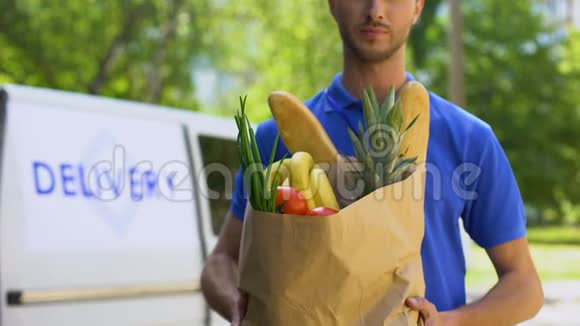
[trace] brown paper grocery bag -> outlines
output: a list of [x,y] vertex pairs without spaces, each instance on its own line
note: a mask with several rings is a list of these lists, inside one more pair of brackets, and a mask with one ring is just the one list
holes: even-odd
[[417,325],[419,315],[403,306],[405,299],[411,296],[424,296],[424,283],[420,250],[424,232],[424,208],[425,167],[422,163],[410,178],[377,190],[331,216],[318,217],[276,214],[256,211],[247,205],[240,252],[240,288],[249,294],[248,310],[243,326],[260,325]]
[[242,326],[352,326],[415,325],[422,324],[418,313],[405,307],[404,302],[410,296],[425,296],[425,286],[420,251],[424,233],[424,209],[426,170],[425,163],[429,133],[429,102],[409,105],[404,118],[404,126],[419,112],[421,115],[407,141],[419,163],[415,172],[407,179],[381,188],[349,205],[333,216],[319,217],[279,214],[256,211],[248,204],[246,211],[240,248],[239,267],[240,275],[239,288],[248,293],[248,309]]

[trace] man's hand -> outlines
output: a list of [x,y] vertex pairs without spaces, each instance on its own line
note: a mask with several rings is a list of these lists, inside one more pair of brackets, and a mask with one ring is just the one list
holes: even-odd
[[236,302],[236,305],[232,313],[232,326],[241,326],[241,322],[242,322],[245,316],[247,308],[247,296],[244,292],[240,292],[240,296]]
[[410,308],[419,312],[426,326],[442,326],[444,325],[440,314],[435,306],[430,302],[426,299],[421,297],[412,297],[407,299],[405,303]]
[[426,326],[452,326],[459,325],[458,316],[458,312],[454,311],[444,312],[438,312],[437,307],[426,299],[419,297],[411,297],[406,300],[406,305],[410,308],[419,312]]
[[216,246],[212,252],[208,257],[203,270],[201,280],[202,291],[206,300],[212,309],[218,313],[225,319],[232,322],[232,325],[239,325],[245,314],[245,310],[247,299],[245,295],[241,293],[237,286],[238,282],[238,257],[240,245],[241,234],[243,223],[230,212],[226,216],[226,220]]
[[529,252],[527,241],[524,237],[488,249],[487,251],[498,275],[498,282],[484,297],[476,301],[450,311],[438,312],[435,306],[424,298],[413,297],[406,300],[406,305],[414,310],[419,311],[427,326],[434,326],[443,325],[448,326],[467,325],[471,326],[488,325],[514,325],[529,319],[536,314],[543,304],[543,290]]

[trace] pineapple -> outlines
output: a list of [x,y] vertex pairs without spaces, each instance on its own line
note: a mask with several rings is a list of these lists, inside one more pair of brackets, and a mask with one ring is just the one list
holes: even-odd
[[380,106],[372,88],[368,87],[363,92],[363,112],[367,130],[363,130],[362,121],[358,126],[358,133],[349,127],[348,132],[353,144],[356,158],[362,165],[362,171],[358,171],[354,176],[357,182],[362,180],[364,187],[362,197],[382,187],[403,180],[415,171],[417,157],[405,158],[406,151],[400,155],[400,147],[406,133],[412,128],[419,116],[415,116],[411,122],[403,128],[402,101],[395,101],[395,88],[391,86],[388,96]]

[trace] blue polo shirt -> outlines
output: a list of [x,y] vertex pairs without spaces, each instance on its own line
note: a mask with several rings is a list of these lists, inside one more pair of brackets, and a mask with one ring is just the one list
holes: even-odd
[[[440,311],[450,310],[466,304],[465,279],[466,268],[459,228],[460,222],[473,240],[483,248],[489,248],[525,236],[526,228],[524,209],[521,195],[509,162],[502,148],[490,126],[473,115],[436,95],[430,92],[430,136],[428,146],[425,209],[425,234],[421,250],[426,287],[426,298],[437,306]],[[363,118],[361,101],[351,96],[343,87],[340,72],[334,78],[330,85],[305,103],[319,120],[339,151],[346,155],[354,155],[353,146],[347,133],[347,126],[356,126]],[[256,132],[261,158],[269,158],[277,130],[274,120],[270,119],[258,125]],[[243,188],[241,174],[238,170],[230,211],[239,219],[243,219],[247,196]],[[288,151],[280,139],[276,154],[277,161]],[[408,73],[408,79],[414,78]]]

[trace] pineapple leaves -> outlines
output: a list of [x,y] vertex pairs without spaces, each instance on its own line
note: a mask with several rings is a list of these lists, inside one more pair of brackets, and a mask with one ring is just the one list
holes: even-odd
[[419,117],[419,115],[417,115],[409,124],[404,131],[403,135],[404,134],[408,132],[406,131],[409,131],[414,124],[415,124]]
[[378,100],[371,86],[362,91],[363,112],[366,131],[361,120],[358,125],[358,133],[349,127],[347,130],[353,144],[354,153],[358,161],[363,164],[363,170],[355,176],[365,184],[365,195],[382,186],[396,182],[409,174],[416,163],[417,157],[411,158],[405,158],[406,152],[400,155],[401,143],[405,135],[415,124],[418,119],[418,115],[403,130],[403,102],[395,98],[395,88],[391,87],[383,103],[379,104]]
[[372,89],[373,88],[368,88],[363,91],[363,112],[366,124],[367,129],[372,127],[372,126],[376,125],[377,121],[377,116],[375,111],[373,105],[371,98],[371,93],[374,96]]
[[370,101],[371,102],[372,114],[374,115],[376,123],[379,124],[381,123],[380,116],[380,107],[376,96],[374,92],[370,86],[368,90]]
[[365,145],[365,134],[363,126],[361,121],[359,121],[358,126],[358,132],[359,130],[358,136],[360,140],[361,144]]
[[383,124],[387,119],[387,116],[389,112],[390,112],[395,102],[395,88],[391,86],[389,93],[389,94],[383,103],[380,109],[380,120]]
[[387,116],[387,124],[397,131],[401,131],[402,120],[403,116],[402,115],[402,101],[397,101],[393,109],[392,108]]
[[366,150],[365,150],[363,145],[355,133],[349,128],[348,127],[348,132],[352,142],[356,156],[357,157],[366,157]]
[[399,181],[400,181],[403,176],[414,164],[417,159],[417,157],[406,159],[405,159],[398,162],[393,170],[389,175],[388,179],[388,183],[393,183]]

